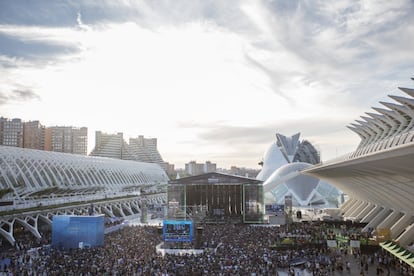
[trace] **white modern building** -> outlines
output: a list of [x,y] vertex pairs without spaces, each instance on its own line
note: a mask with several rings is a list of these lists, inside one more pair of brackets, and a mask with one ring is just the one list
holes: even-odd
[[166,185],[169,179],[164,170],[157,164],[98,157],[94,157],[21,148],[0,146],[0,181],[1,201],[5,200],[18,202],[40,198],[63,197],[69,198],[84,195],[100,195],[101,199],[108,195],[132,191],[138,191],[143,187],[162,185]]
[[309,141],[305,140],[300,141],[300,133],[296,133],[290,137],[283,135],[279,133],[276,133],[276,141],[271,144],[264,154],[262,162],[262,169],[259,173],[256,178],[263,181],[266,181],[274,171],[284,165],[295,162],[305,162],[311,164],[316,164],[320,162],[320,157],[319,153]]
[[313,166],[311,164],[302,162],[293,162],[280,167],[272,174],[264,184],[264,192],[267,196],[266,201],[273,204],[284,205],[286,195],[290,195],[292,199],[292,206],[305,207],[324,207],[322,208],[333,207],[337,208],[341,202],[341,197],[342,193],[334,186],[316,177],[302,174],[301,171]]
[[395,103],[381,102],[386,108],[374,108],[377,113],[368,113],[355,123],[348,127],[361,137],[361,142],[355,151],[342,157],[305,169],[302,173],[323,179],[332,183],[346,193],[350,199],[341,207],[344,218],[362,222],[367,224],[364,230],[377,229],[386,229],[390,231],[392,240],[405,247],[413,244],[414,240],[414,89],[406,88],[399,88],[406,95],[398,96],[389,96]]
[[292,205],[298,207],[338,207],[341,193],[337,188],[324,181],[312,176],[300,174],[302,170],[320,162],[319,154],[309,141],[300,141],[300,132],[290,137],[277,133],[276,135],[277,141],[272,143],[264,155],[263,162],[263,168],[256,178],[264,181],[265,202],[268,204],[276,204],[283,205],[286,196],[292,197]]

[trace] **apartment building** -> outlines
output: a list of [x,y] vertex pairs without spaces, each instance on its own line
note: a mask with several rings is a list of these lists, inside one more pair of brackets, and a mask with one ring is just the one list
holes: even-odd
[[37,121],[32,121],[24,122],[23,125],[23,147],[26,148],[33,149],[44,150],[45,146],[45,132],[46,128],[40,122],[36,120]]
[[88,145],[87,128],[82,126],[81,128],[69,126],[54,126],[46,128],[45,133],[45,150],[57,152],[77,154],[83,155],[87,155],[87,143]]
[[198,163],[195,161],[189,161],[191,162],[185,164],[185,170],[186,174],[191,175],[197,175],[212,172],[216,172],[217,168],[216,164],[209,161],[207,161],[204,163]]
[[22,120],[18,118],[10,119],[2,117],[0,117],[0,145],[16,147],[23,147],[23,124]]

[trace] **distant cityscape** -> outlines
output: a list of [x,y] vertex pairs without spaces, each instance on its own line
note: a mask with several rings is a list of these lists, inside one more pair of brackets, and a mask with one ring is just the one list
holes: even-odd
[[[255,178],[260,171],[255,169],[241,168],[233,166],[228,169],[217,168],[216,164],[209,161],[202,163],[198,163],[193,160],[185,164],[185,169],[175,169],[175,165],[164,161],[157,148],[157,138],[145,138],[142,134],[135,138],[129,138],[129,143],[127,143],[122,132],[111,134],[95,131],[95,146],[89,154],[89,156],[95,156],[134,161],[159,164],[171,179],[181,177],[201,174],[211,172],[219,172],[248,177]],[[48,127],[42,124],[38,120],[30,121],[24,121],[19,118],[10,118],[0,117],[0,145],[14,147],[50,151],[88,156],[88,127],[61,126],[52,126]]]

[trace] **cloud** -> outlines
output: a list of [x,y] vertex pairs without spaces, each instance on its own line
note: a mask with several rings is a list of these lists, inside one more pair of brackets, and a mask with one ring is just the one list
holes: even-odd
[[2,30],[0,25],[0,44],[3,46],[0,50],[0,55],[6,56],[10,59],[16,58],[17,59],[23,59],[37,64],[38,65],[43,65],[55,60],[59,61],[66,57],[75,55],[76,53],[80,53],[79,45],[75,45],[71,42],[65,43],[62,41],[51,42],[53,41],[41,40],[40,38],[30,39],[31,34],[26,36],[18,37],[2,34]]
[[195,142],[198,146],[203,147],[210,145],[223,145],[226,149],[226,151],[230,151],[234,148],[241,148],[251,147],[256,149],[255,152],[261,152],[269,145],[276,140],[275,133],[281,133],[288,136],[300,132],[301,134],[301,139],[308,139],[315,143],[337,133],[346,133],[353,134],[345,126],[350,123],[344,119],[330,119],[325,117],[323,118],[307,118],[299,120],[285,120],[272,123],[256,125],[257,126],[239,126],[225,123],[220,121],[207,123],[197,123],[193,121],[189,122],[182,122],[177,126],[181,129],[191,130],[196,136]]
[[0,105],[5,105],[11,103],[28,101],[36,99],[39,100],[40,96],[32,90],[27,88],[25,89],[15,89],[10,92],[4,92],[0,91]]
[[[287,135],[298,132],[322,147],[336,142],[347,144],[349,130],[345,127],[392,91],[403,84],[414,73],[414,16],[414,2],[406,0],[372,2],[367,0],[307,1],[260,0],[252,1],[179,0],[175,1],[154,0],[53,1],[43,0],[24,2],[5,0],[0,3],[0,102],[4,111],[10,102],[9,114],[16,112],[12,103],[20,102],[31,103],[19,108],[21,112],[50,119],[38,111],[48,107],[55,120],[76,124],[76,120],[90,120],[95,126],[130,133],[155,131],[160,141],[175,136],[170,146],[177,152],[171,161],[180,153],[217,157],[228,160],[227,155],[244,160],[243,154],[259,159],[277,131]],[[156,112],[169,115],[159,118],[149,119],[147,115]],[[101,99],[99,105],[91,105],[97,98]],[[72,113],[73,105],[77,106],[77,114]],[[177,121],[185,122],[174,128]]]
[[280,71],[282,70],[273,70],[266,67],[266,65],[265,65],[251,57],[250,57],[246,52],[245,57],[248,63],[252,66],[257,68],[267,75],[271,83],[272,91],[280,96],[290,103],[290,105],[294,105],[294,100],[289,96],[287,92],[283,91],[280,86],[284,83],[283,82],[282,76],[286,78],[287,73]]
[[9,70],[15,69],[17,68],[26,66],[30,66],[30,63],[20,58],[15,57],[11,57],[3,55],[0,55],[0,70],[4,69],[2,73],[3,73],[3,77],[7,72]]
[[1,92],[0,93],[0,106],[5,104],[8,103],[8,97]]
[[239,140],[244,142],[261,143],[272,140],[268,137],[272,137],[277,133],[289,135],[300,132],[308,136],[321,135],[325,135],[345,128],[346,122],[344,121],[332,120],[325,118],[307,118],[309,119],[297,120],[286,120],[269,124],[262,124],[259,126],[241,126],[227,125],[219,122],[206,124],[194,124],[188,125],[188,127],[201,130],[198,138],[205,141],[223,141],[230,144],[235,140]]
[[82,22],[82,16],[80,12],[78,12],[77,15],[77,24],[80,29],[84,31],[91,31],[91,28],[87,25]]
[[[247,2],[243,9],[246,15],[257,27],[259,34],[255,36],[257,42],[251,44],[255,51],[266,50],[266,55],[256,58],[252,55],[250,61],[271,78],[275,93],[283,92],[286,97],[297,99],[290,93],[295,89],[303,89],[311,85],[325,91],[321,101],[337,105],[347,105],[348,107],[365,106],[378,98],[378,92],[384,84],[392,79],[405,80],[409,75],[397,75],[393,72],[414,72],[414,56],[408,52],[414,47],[414,19],[411,15],[414,11],[414,2],[406,0],[399,1],[382,1],[374,4],[370,1],[336,1],[332,3],[325,1],[291,1],[287,4],[283,1],[271,1]],[[307,89],[308,93],[321,94],[315,89]]]
[[45,0],[31,1],[21,1],[5,0],[0,2],[0,24],[5,24],[12,25],[16,24],[30,26],[28,25],[47,26],[60,26],[75,25],[76,13],[80,4],[70,1],[49,1]]
[[[4,40],[15,41],[19,43],[23,46],[27,45],[26,50],[30,50],[37,51],[36,44],[41,44],[45,47],[57,47],[76,48],[85,36],[84,33],[79,31],[75,26],[62,28],[54,27],[50,27],[18,25],[4,25],[0,24],[0,34]],[[48,52],[49,51],[54,49],[47,48]],[[5,51],[4,47],[2,51]]]
[[[300,140],[308,140],[321,152],[323,158],[328,158],[349,152],[355,149],[355,147],[360,138],[345,127],[349,122],[345,120],[337,120],[324,118],[309,118],[301,120],[285,120],[267,124],[262,124],[255,126],[238,126],[220,121],[207,123],[196,122],[192,121],[179,123],[179,128],[183,130],[190,131],[195,134],[195,138],[184,142],[192,145],[193,150],[184,154],[182,162],[185,162],[202,157],[206,160],[220,160],[229,164],[236,164],[240,166],[244,164],[256,165],[262,158],[264,153],[272,143],[276,142],[276,133],[280,133],[288,136],[300,132],[301,134]],[[335,137],[333,143],[331,137]]]
[[29,89],[26,89],[22,90],[13,90],[12,93],[11,99],[16,100],[24,100],[39,99],[40,97],[33,91]]

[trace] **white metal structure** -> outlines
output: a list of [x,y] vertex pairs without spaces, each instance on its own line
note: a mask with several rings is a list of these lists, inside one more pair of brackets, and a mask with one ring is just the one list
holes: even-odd
[[[339,198],[341,192],[335,187],[315,177],[302,174],[301,171],[312,166],[311,164],[302,162],[293,162],[280,167],[263,183],[264,191],[267,197],[266,201],[270,203],[274,203],[283,205],[285,200],[285,196],[290,195],[292,198],[292,204],[296,207],[307,207],[328,208],[337,207]],[[271,193],[274,197],[269,197],[267,193]]]
[[412,97],[409,98],[390,95],[389,97],[401,104],[382,102],[380,103],[389,109],[377,108],[372,108],[379,113],[365,113],[371,117],[361,116],[363,121],[359,120],[347,127],[355,132],[361,137],[361,141],[356,151],[351,154],[350,158],[356,157],[383,150],[395,147],[396,146],[406,144],[414,141],[414,97],[414,89],[400,87],[399,89]]
[[361,142],[356,151],[340,159],[333,160],[304,170],[303,172],[322,178],[337,186],[351,198],[341,207],[345,217],[368,223],[365,229],[390,229],[392,238],[404,247],[414,242],[414,98],[414,89],[398,88],[408,94],[411,98],[389,96],[403,105],[388,103],[382,103],[387,109],[374,109],[382,114],[366,113],[371,117],[363,117],[364,121],[359,121],[350,128],[361,137]]
[[294,162],[304,162],[312,164],[317,164],[320,160],[319,154],[316,150],[311,143],[305,140],[301,141],[299,139],[301,133],[297,133],[291,136],[286,136],[279,133],[276,133],[277,140],[271,144],[269,148],[265,152],[262,163],[263,166],[256,178],[260,180],[265,181],[279,168],[287,164]]
[[285,196],[292,196],[293,206],[298,206],[302,207],[313,206],[321,208],[334,207],[338,205],[338,199],[341,192],[335,187],[314,177],[301,174],[300,171],[311,166],[318,163],[320,159],[319,154],[310,142],[304,140],[300,142],[300,132],[290,136],[286,136],[276,132],[276,142],[272,143],[265,153],[263,160],[263,167],[256,178],[263,181],[265,197],[265,202],[269,204],[284,204]]
[[157,164],[122,160],[99,157],[94,157],[12,147],[0,146],[0,191],[3,191],[3,200],[7,198],[15,200],[44,196],[93,194],[97,192],[106,193],[114,193],[128,190],[136,190],[141,187],[159,184],[167,184],[169,179],[164,170]]

